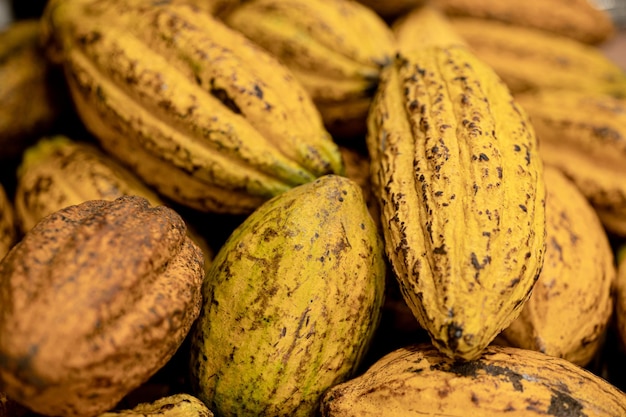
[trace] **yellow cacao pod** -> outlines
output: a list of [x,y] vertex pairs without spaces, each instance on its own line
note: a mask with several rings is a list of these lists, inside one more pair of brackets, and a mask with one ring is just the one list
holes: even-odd
[[320,112],[328,129],[334,136],[359,137],[365,132],[365,118],[380,75],[381,68],[390,63],[395,51],[395,42],[393,34],[386,22],[370,9],[352,0],[259,0],[244,3],[229,14],[226,20],[228,24],[271,53],[288,67],[307,90]]
[[452,26],[447,16],[439,9],[429,4],[413,9],[394,21],[392,26],[392,30],[396,38],[397,47],[404,51],[433,46],[449,47],[452,46],[468,46],[465,41]]
[[343,165],[338,148],[324,127],[320,115],[307,92],[288,69],[268,53],[204,10],[184,2],[68,0],[55,0],[48,3],[43,20],[49,56],[62,64],[78,114],[106,151],[131,168],[142,180],[173,201],[198,210],[239,214],[251,212],[263,202],[295,186],[329,173],[343,174]]
[[367,143],[371,158],[372,186],[379,202],[386,251],[404,297],[422,327],[428,331],[434,344],[449,356],[467,360],[475,358],[517,316],[528,297],[542,266],[545,247],[545,192],[542,169],[534,131],[524,111],[516,104],[508,90],[492,69],[463,47],[450,48],[430,47],[399,54],[394,65],[384,71],[380,87],[369,116]]
[[620,99],[608,95],[571,91],[546,90],[541,92],[516,95],[517,102],[526,110],[537,133],[540,144],[540,153],[544,163],[556,167],[572,180],[594,207],[606,229],[615,235],[626,236],[626,98]]
[[448,19],[454,29],[467,43],[475,54],[494,69],[514,93],[549,88],[608,93],[617,96],[626,96],[626,74],[618,64],[610,59],[597,47],[579,42],[573,39],[532,28],[509,24],[487,19],[467,17],[457,17]]
[[486,19],[540,30],[566,37],[588,44],[599,44],[611,38],[616,33],[615,26],[610,15],[596,6],[593,1],[585,0],[530,0],[514,2],[510,1],[486,0],[433,0],[432,5],[438,8],[444,13],[451,16],[467,16]]
[[202,252],[186,235],[185,223],[177,213],[164,206],[152,207],[144,197],[124,196],[112,201],[92,200],[62,209],[44,218],[23,237],[0,262],[0,386],[10,398],[39,414],[70,417],[93,416],[109,410],[131,391],[146,381],[172,357],[184,340],[201,308],[201,286],[204,275]]
[[474,416],[489,417],[574,416],[614,417],[626,415],[626,394],[600,377],[562,358],[551,357],[536,351],[515,348],[490,346],[485,349],[484,354],[475,360],[467,362],[455,362],[428,344],[406,346],[391,352],[380,359],[359,377],[333,387],[323,397],[321,411],[322,417],[406,417],[413,416],[458,417]]
[[607,235],[595,211],[573,182],[554,167],[546,166],[544,172],[546,187],[546,232],[547,247],[542,271],[530,297],[519,316],[502,334],[510,346],[536,350],[549,355],[561,357],[581,366],[587,366],[602,346],[606,330],[613,311],[613,298],[612,291],[616,273],[613,254]]
[[[165,205],[164,201],[129,170],[94,144],[89,142],[73,140],[63,135],[41,138],[37,143],[26,149],[18,169],[15,197],[15,212],[18,224],[22,232],[26,232],[44,217],[65,207],[91,200],[114,200],[124,195],[137,195],[145,198],[154,206]],[[190,237],[203,251],[206,269],[214,256],[213,251],[207,242],[191,225],[187,223],[187,232]]]
[[99,415],[98,417],[213,417],[214,415],[206,406],[203,402],[191,395],[186,393],[180,393],[164,397],[150,403],[142,403],[131,409],[112,412],[107,412]]
[[235,230],[217,254],[203,285],[203,308],[194,328],[191,343],[192,384],[197,396],[207,404],[217,416],[313,416],[319,405],[319,400],[324,391],[354,374],[364,357],[379,322],[384,292],[385,267],[382,240],[370,216],[359,185],[348,178],[330,175],[292,189],[274,198],[258,208]]

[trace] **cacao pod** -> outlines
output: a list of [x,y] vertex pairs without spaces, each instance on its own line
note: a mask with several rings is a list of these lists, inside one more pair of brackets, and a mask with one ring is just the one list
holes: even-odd
[[48,3],[43,20],[48,56],[63,65],[72,97],[80,117],[106,151],[131,168],[142,180],[173,201],[198,210],[237,214],[249,213],[264,201],[293,187],[329,173],[344,174],[340,154],[309,95],[289,70],[266,52],[204,10],[183,2],[68,0],[54,0]]
[[427,343],[400,348],[381,358],[359,377],[335,386],[326,392],[322,400],[322,417],[406,417],[411,416],[456,417],[477,416],[486,417],[577,416],[612,417],[626,415],[626,394],[600,377],[564,359],[553,357],[531,350],[493,346],[489,346],[478,359],[467,362],[455,362]]
[[442,48],[434,46],[399,53],[394,65],[383,71],[381,84],[369,115],[367,143],[371,160],[372,186],[380,206],[386,252],[405,299],[421,326],[428,331],[434,344],[449,356],[467,360],[475,358],[519,314],[541,270],[545,248],[545,189],[535,133],[524,111],[516,104],[507,88],[493,70],[463,47]]
[[17,402],[40,414],[59,416],[93,416],[109,410],[129,392],[143,383],[170,359],[181,344],[199,313],[201,302],[201,286],[204,275],[202,252],[185,234],[185,224],[176,212],[164,206],[151,207],[147,199],[137,196],[124,196],[112,201],[92,200],[62,209],[44,218],[17,243],[0,263],[0,389]]
[[561,357],[581,366],[587,366],[602,346],[606,330],[613,311],[613,301],[612,290],[616,273],[613,254],[607,235],[596,213],[577,187],[558,170],[546,165],[544,172],[546,187],[546,233],[547,246],[543,268],[531,296],[519,316],[501,334],[511,346],[536,350],[549,355]]
[[233,233],[217,254],[203,286],[203,308],[192,332],[191,351],[192,384],[197,395],[217,416],[313,416],[319,405],[319,399],[325,390],[354,374],[364,356],[379,322],[384,292],[385,268],[381,238],[370,216],[359,186],[348,178],[330,175],[294,188],[268,201],[251,214]]

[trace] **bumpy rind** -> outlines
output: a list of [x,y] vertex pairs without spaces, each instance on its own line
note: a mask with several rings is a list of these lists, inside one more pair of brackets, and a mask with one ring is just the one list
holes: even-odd
[[290,71],[267,53],[205,11],[184,2],[101,2],[90,0],[71,1],[60,0],[49,3],[43,21],[49,56],[63,64],[72,96],[80,117],[106,150],[132,168],[143,180],[174,201],[204,211],[249,213],[264,201],[295,186],[329,173],[343,174],[343,166],[337,146],[324,128],[320,115],[307,93]]
[[556,167],[572,180],[595,209],[606,229],[616,236],[626,236],[626,98],[619,99],[605,94],[571,91],[546,90],[533,94],[529,93],[517,95],[516,99],[529,115],[537,133],[540,144],[539,150],[544,163]]
[[[290,69],[307,90],[320,112],[328,129],[336,136],[340,130],[342,136],[364,132],[367,109],[378,83],[381,68],[390,63],[395,52],[395,39],[388,25],[372,10],[356,2],[317,0],[262,0],[243,4],[228,15],[225,22],[277,57]],[[343,126],[351,122],[356,127],[360,124],[361,128],[351,132]]]
[[[26,149],[18,169],[14,203],[17,222],[22,232],[26,232],[44,217],[65,207],[91,200],[113,200],[124,195],[137,195],[145,198],[154,206],[165,205],[164,201],[132,172],[119,163],[116,159],[104,152],[94,144],[86,142],[73,140],[66,136],[58,135],[40,139],[37,143]],[[187,232],[190,237],[203,251],[206,269],[215,254],[204,237],[189,226]]]
[[545,189],[534,131],[524,112],[514,101],[506,87],[489,67],[463,47],[450,48],[430,47],[399,55],[395,65],[383,72],[383,80],[369,116],[367,144],[371,158],[372,185],[380,204],[386,251],[406,301],[420,323],[429,333],[435,345],[449,356],[462,359],[473,359],[518,315],[532,288],[542,266],[545,247]]
[[626,75],[621,67],[602,53],[600,49],[594,46],[581,43],[571,39],[531,28],[512,25],[486,19],[466,17],[450,17],[449,22],[457,32],[467,43],[475,54],[494,69],[514,93],[549,88],[607,93],[617,96],[626,96]]
[[525,305],[519,317],[501,334],[511,346],[536,350],[549,355],[561,357],[581,366],[587,366],[603,344],[606,329],[613,312],[613,289],[616,273],[613,252],[606,233],[595,211],[573,182],[568,179],[556,168],[547,165],[543,170],[547,190],[546,199],[546,233],[547,245],[545,259],[541,273],[530,298]]
[[180,393],[164,397],[150,403],[141,403],[132,409],[103,413],[97,417],[131,417],[135,416],[148,417],[213,417],[214,415],[206,406],[203,402],[191,395],[186,393]]
[[379,321],[384,291],[385,267],[381,238],[369,213],[359,185],[347,178],[331,175],[293,189],[269,201],[254,212],[233,233],[216,256],[203,287],[204,305],[193,332],[191,362],[192,383],[196,393],[218,416],[312,416],[325,389],[351,376],[363,359]]
[[463,417],[473,415],[496,417],[562,416],[581,416],[610,417],[626,415],[626,395],[617,388],[598,376],[564,359],[552,357],[530,350],[506,347],[488,346],[481,357],[473,361],[463,363],[455,362],[429,345],[412,345],[391,352],[379,360],[362,375],[357,378],[331,388],[325,395],[322,401],[321,413],[323,417],[390,417],[424,415],[444,417]]
[[609,14],[605,11],[600,9],[588,0],[530,0],[522,2],[506,2],[495,0],[433,0],[432,4],[448,15],[455,16],[469,16],[502,22],[509,25],[527,27],[570,38],[579,42],[590,44],[598,44],[607,40],[615,34],[615,26]]
[[0,264],[0,385],[9,397],[42,415],[92,416],[110,409],[132,390],[142,384],[171,358],[181,344],[199,313],[201,302],[201,286],[204,275],[202,252],[185,234],[185,224],[177,213],[165,206],[151,207],[146,199],[138,196],[125,196],[112,201],[92,200],[60,210],[44,218],[7,254]]

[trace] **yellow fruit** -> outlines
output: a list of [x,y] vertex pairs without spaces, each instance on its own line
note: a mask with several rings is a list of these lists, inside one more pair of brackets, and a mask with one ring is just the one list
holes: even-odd
[[[93,144],[74,140],[62,135],[43,138],[26,150],[18,170],[15,197],[15,209],[17,220],[22,232],[26,232],[44,217],[63,208],[90,200],[113,200],[124,195],[137,195],[145,198],[154,206],[165,205],[164,201],[131,172]],[[203,251],[206,269],[213,257],[213,251],[204,238],[188,225],[187,231],[190,237]]]
[[450,46],[467,46],[465,40],[455,31],[450,22],[448,17],[438,9],[429,4],[413,9],[394,21],[392,28],[399,49],[405,51],[433,46],[449,47]]
[[237,228],[218,252],[205,281],[203,289],[204,305],[191,337],[191,381],[195,392],[218,416],[313,416],[323,392],[354,374],[361,362],[378,325],[384,292],[385,267],[382,242],[358,185],[348,178],[331,175],[297,187],[274,198],[257,209]]
[[543,173],[534,131],[523,110],[517,105],[506,87],[491,69],[463,47],[430,47],[399,54],[394,66],[384,71],[381,85],[369,116],[367,143],[371,160],[372,186],[380,205],[386,252],[405,299],[421,326],[427,330],[436,346],[451,357],[468,360],[478,357],[484,348],[517,316],[528,297],[542,266],[545,247],[545,218]]
[[626,74],[615,62],[611,60],[598,48],[566,37],[548,33],[540,30],[486,19],[466,17],[449,18],[454,29],[467,43],[477,56],[493,68],[514,93],[531,90],[554,88],[609,93],[618,96],[626,96]]
[[393,351],[380,359],[359,377],[331,388],[322,398],[321,417],[407,417],[411,416],[456,417],[478,416],[485,417],[580,416],[613,417],[626,415],[626,394],[600,377],[564,359],[549,356],[535,351],[513,348],[489,346],[481,357],[469,362],[455,362],[429,345],[422,344],[407,346]]
[[334,136],[351,137],[362,135],[365,131],[365,118],[380,75],[381,68],[390,63],[395,52],[394,36],[386,22],[370,9],[352,0],[259,0],[244,3],[229,14],[225,20],[232,27],[271,53],[287,66],[307,90],[320,112],[328,129]]
[[141,403],[132,409],[103,413],[97,417],[134,417],[138,416],[143,417],[213,417],[213,413],[198,399],[186,393],[181,393],[161,398],[151,403]]
[[517,95],[516,100],[526,110],[537,133],[540,144],[540,154],[545,163],[556,167],[572,180],[595,209],[606,229],[615,235],[626,236],[626,98],[618,99],[607,95],[572,91],[543,91],[536,94]]
[[612,289],[616,274],[612,249],[605,231],[594,210],[575,185],[554,167],[548,166],[544,169],[546,188],[546,213],[547,247],[542,271],[530,297],[519,316],[502,334],[511,346],[535,350],[553,356],[561,357],[581,366],[586,366],[603,345],[605,332],[613,311]]
[[184,2],[65,0],[55,0],[48,3],[43,20],[50,58],[62,64],[78,114],[106,151],[131,168],[142,180],[173,201],[198,210],[240,214],[251,212],[263,202],[295,186],[329,173],[343,174],[343,165],[336,145],[324,127],[320,116],[309,96],[290,71],[267,53],[205,11]]
[[599,44],[611,38],[615,33],[614,24],[609,14],[595,6],[593,1],[585,0],[536,0],[514,1],[482,0],[433,0],[431,4],[450,16],[469,16],[497,21],[512,25],[517,25],[537,29],[573,39],[580,42],[591,44]]

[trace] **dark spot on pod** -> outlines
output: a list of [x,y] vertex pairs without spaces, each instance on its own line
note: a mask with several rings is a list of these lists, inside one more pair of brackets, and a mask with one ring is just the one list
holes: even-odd
[[226,90],[215,86],[215,80],[211,79],[209,92],[223,104],[232,111],[237,114],[242,114],[241,110],[236,103],[228,94]]
[[175,407],[175,404],[170,403],[162,405],[159,409],[159,413],[160,411],[164,411],[172,409]]
[[518,206],[525,212],[527,212],[527,207],[525,205],[521,204]]
[[514,145],[514,149],[517,153],[518,152],[521,150],[521,147],[518,145]]
[[507,368],[486,363],[480,360],[475,360],[473,361],[457,362],[451,365],[450,369],[448,371],[461,376],[466,377],[474,378],[478,376],[480,372],[482,372],[495,377],[503,377],[511,383],[515,391],[523,392],[523,386],[521,382],[524,379],[523,376]]
[[480,153],[479,156],[479,160],[484,161],[489,161],[489,159],[487,155],[483,153]]
[[445,249],[445,245],[442,244],[442,245],[433,249],[434,254],[444,255],[448,253],[447,252]]
[[264,94],[263,93],[262,89],[256,84],[254,84],[254,93],[257,98],[262,99]]
[[458,346],[460,340],[463,336],[463,327],[455,322],[451,322],[447,327],[448,345],[452,350],[456,350]]
[[557,417],[588,417],[583,411],[583,405],[573,397],[565,393],[558,391],[553,391],[547,413],[549,415]]

